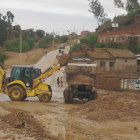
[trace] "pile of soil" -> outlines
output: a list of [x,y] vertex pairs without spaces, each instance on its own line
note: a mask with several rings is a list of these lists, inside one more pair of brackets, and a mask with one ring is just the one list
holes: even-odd
[[11,113],[8,113],[8,114],[4,116],[0,116],[1,121],[7,124],[12,128],[14,128],[20,130],[20,133],[24,135],[27,135],[29,137],[33,137],[38,140],[54,140],[56,139],[50,136],[49,137],[49,133],[45,131],[45,129],[41,125],[32,115],[27,112],[19,110],[13,109],[5,109],[7,110]]
[[93,85],[94,83],[94,82],[93,78],[88,77],[90,76],[81,75],[77,75],[73,77],[68,83],[71,85],[78,85],[76,84],[83,85],[88,85],[86,86],[90,85]]
[[66,66],[69,60],[70,56],[67,54],[63,54],[60,58],[58,62],[61,66]]
[[79,112],[77,113],[86,116],[86,118],[91,119],[97,121],[101,121],[116,120],[127,121],[136,120],[140,120],[140,93],[135,93],[113,92],[110,91],[106,92],[102,92],[98,93],[98,99],[94,100],[83,105],[76,109],[75,110],[74,112]]

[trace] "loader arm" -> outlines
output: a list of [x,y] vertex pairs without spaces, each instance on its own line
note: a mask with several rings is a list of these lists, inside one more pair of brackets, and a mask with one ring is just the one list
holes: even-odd
[[44,73],[43,73],[37,78],[34,80],[39,80],[44,79],[50,76],[57,71],[60,70],[61,67],[58,65],[56,66],[55,66],[49,69],[49,70]]

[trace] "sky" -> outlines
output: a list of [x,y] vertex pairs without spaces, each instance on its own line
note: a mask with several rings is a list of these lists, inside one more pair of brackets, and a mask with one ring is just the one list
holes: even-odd
[[[97,21],[89,11],[89,1],[87,0],[0,0],[0,13],[5,14],[7,10],[8,11],[11,11],[14,15],[15,16],[14,20],[14,24],[19,24],[22,28],[23,29],[29,29],[33,28],[34,30],[39,29],[41,29],[48,33],[50,33],[54,32],[57,34],[68,34],[68,31],[73,32],[79,33],[84,30],[88,30],[92,32],[97,28]],[[112,18],[116,15],[119,15],[125,13],[125,11],[115,8],[114,5],[113,0],[99,0],[104,7],[105,8],[105,12],[110,16],[107,17]]]

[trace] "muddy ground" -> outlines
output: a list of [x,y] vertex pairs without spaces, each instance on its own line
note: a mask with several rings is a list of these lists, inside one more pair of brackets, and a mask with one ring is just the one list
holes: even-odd
[[[53,95],[52,99],[50,103],[40,103],[37,97],[32,98],[28,98],[22,102],[16,102],[10,101],[7,95],[0,94],[0,140],[139,140],[140,138],[140,93],[128,92],[123,93],[119,92],[104,91],[100,90],[98,92],[98,99],[87,103],[85,102],[75,100],[75,104],[64,104],[63,91],[65,87],[57,87],[56,80],[59,75],[59,77],[64,76],[65,78],[64,68],[60,69],[62,70],[56,72],[50,77],[45,80],[52,86],[53,91]],[[58,51],[55,51],[43,57],[43,59],[38,62],[37,66],[43,69],[45,69],[53,63],[55,62],[55,58]]]
[[70,140],[139,140],[140,138],[140,102],[139,104],[140,94],[138,93],[121,93],[106,91],[98,91],[99,95],[98,100],[86,103],[79,101],[75,101],[75,104],[65,104],[63,98],[62,94],[63,88],[58,88],[56,93],[56,89],[54,87],[54,95],[50,103],[40,103],[37,98],[29,98],[23,102],[13,102],[9,100],[7,96],[3,97],[4,101],[0,103],[0,139],[19,140],[25,140],[23,139],[32,140],[51,140],[55,139]]

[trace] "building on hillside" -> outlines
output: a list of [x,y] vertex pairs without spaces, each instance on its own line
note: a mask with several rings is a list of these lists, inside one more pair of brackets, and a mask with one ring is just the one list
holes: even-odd
[[73,31],[70,35],[73,37],[77,37],[77,34],[74,32]]
[[91,33],[88,31],[82,31],[81,33],[81,37],[85,37],[89,35]]
[[84,51],[79,51],[71,53],[71,57],[70,61],[72,62],[87,63],[92,63],[97,64],[97,72],[101,72],[118,73],[137,73],[137,59],[135,55],[130,51],[126,49],[94,49],[90,50]]
[[129,40],[134,39],[138,40],[139,44],[140,42],[140,29],[139,31],[137,30],[134,30],[130,31],[110,31],[109,33],[109,31],[105,33],[99,33],[98,36],[98,41],[100,42],[107,43],[111,41],[113,41],[117,43],[128,43]]

